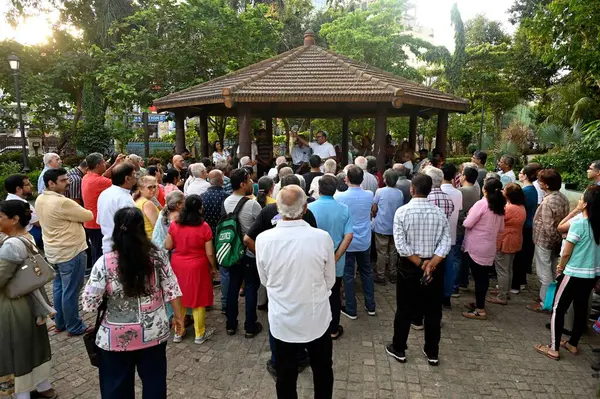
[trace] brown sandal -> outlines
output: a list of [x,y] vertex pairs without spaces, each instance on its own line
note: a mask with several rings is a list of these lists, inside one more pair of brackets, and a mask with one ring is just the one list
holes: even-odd
[[560,345],[561,347],[565,349],[572,354],[577,355],[579,354],[579,352],[578,348],[569,344],[568,340],[561,340]]
[[560,355],[557,356],[550,353],[551,348],[547,345],[538,344],[534,346],[534,347],[537,352],[544,355],[549,358],[556,361],[560,360]]

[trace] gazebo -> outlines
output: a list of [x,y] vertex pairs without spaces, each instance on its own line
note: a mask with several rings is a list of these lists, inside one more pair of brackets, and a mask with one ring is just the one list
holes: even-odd
[[467,100],[425,86],[316,46],[314,32],[310,30],[304,34],[304,45],[271,58],[207,82],[171,94],[153,101],[158,111],[170,111],[175,114],[176,130],[176,151],[180,154],[185,148],[184,118],[200,116],[199,131],[203,155],[208,157],[208,116],[232,116],[238,118],[240,156],[250,155],[251,147],[250,118],[264,118],[268,137],[272,147],[273,117],[339,118],[343,119],[342,144],[343,164],[347,164],[349,125],[350,118],[375,118],[375,131],[374,150],[377,160],[377,167],[382,171],[385,167],[385,152],[387,128],[387,117],[409,117],[409,146],[414,149],[416,145],[417,117],[428,118],[438,115],[436,147],[444,153],[446,149],[449,112],[465,112],[469,109]]

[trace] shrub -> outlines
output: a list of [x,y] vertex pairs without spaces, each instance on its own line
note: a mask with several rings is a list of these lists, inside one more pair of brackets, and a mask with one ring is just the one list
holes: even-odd
[[[10,162],[14,162],[19,164],[22,170],[22,153],[18,151],[11,151],[0,155],[0,164],[4,164]],[[29,156],[28,161],[29,159],[29,166],[31,170],[42,169],[43,167],[43,156]]]
[[545,168],[555,168],[561,175],[563,183],[575,183],[578,190],[583,191],[590,183],[586,175],[587,168],[593,161],[599,158],[598,153],[588,146],[580,142],[575,142],[559,150],[550,151],[546,154],[535,157],[534,161],[538,162]]
[[446,158],[445,163],[451,163],[458,167],[462,164],[466,162],[471,162],[472,157],[470,156],[456,156],[454,157],[450,157]]
[[[4,200],[8,194],[5,189],[4,184],[5,179],[11,175],[21,173],[22,169],[22,166],[20,162],[9,161],[7,162],[0,163],[0,200]],[[37,182],[39,177],[41,173],[41,170],[35,170],[27,174],[33,186],[34,192],[37,187]]]
[[150,155],[151,157],[155,157],[160,159],[162,161],[162,165],[166,168],[166,165],[172,161],[173,153],[173,151],[167,150],[154,150]]

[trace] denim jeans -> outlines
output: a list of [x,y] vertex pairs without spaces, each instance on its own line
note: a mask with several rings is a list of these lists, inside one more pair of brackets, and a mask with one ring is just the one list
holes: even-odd
[[455,269],[454,267],[456,259],[456,253],[461,251],[459,245],[452,245],[450,251],[446,257],[444,261],[444,298],[450,298],[452,294],[454,289],[455,277]]
[[87,263],[87,255],[84,250],[69,261],[55,264],[54,265],[56,272],[55,278],[53,284],[54,307],[57,312],[54,320],[58,330],[66,330],[70,333],[76,335],[82,334],[85,330],[86,326],[80,317],[78,309],[79,301],[79,294],[84,282],[84,276]]
[[370,264],[370,248],[365,251],[355,252],[347,252],[346,256],[344,274],[343,278],[346,301],[346,312],[353,316],[357,314],[357,305],[355,293],[355,261],[358,266],[358,270],[362,283],[365,305],[368,311],[375,311],[376,305],[374,294],[373,270]]
[[221,309],[226,309],[227,302],[228,290],[230,279],[230,272],[229,268],[221,266],[219,268],[221,287]]
[[246,305],[245,332],[252,333],[256,332],[257,314],[257,298],[260,281],[256,264],[256,259],[248,256],[244,256],[241,262],[229,268],[229,283],[226,312],[227,320],[226,329],[236,330],[238,325],[238,304],[239,290],[245,280],[245,301]]
[[464,254],[461,248],[464,240],[464,236],[457,236],[456,243],[457,249],[454,254],[454,260],[453,264],[455,275],[454,289],[458,290],[460,286],[468,286],[469,282],[469,267],[467,263],[464,258]]

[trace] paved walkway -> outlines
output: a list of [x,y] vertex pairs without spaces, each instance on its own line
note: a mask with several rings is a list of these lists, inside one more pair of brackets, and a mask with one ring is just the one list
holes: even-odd
[[[422,398],[427,397],[450,398],[595,398],[599,380],[593,376],[589,365],[593,358],[590,345],[600,346],[600,338],[585,335],[581,344],[582,354],[578,357],[565,353],[559,362],[545,358],[534,351],[533,344],[549,342],[549,332],[544,326],[550,317],[529,312],[524,307],[534,295],[530,292],[514,296],[508,306],[490,305],[487,321],[466,320],[461,315],[463,302],[474,299],[472,292],[453,300],[454,309],[444,312],[439,368],[429,366],[422,355],[423,331],[411,331],[407,363],[401,364],[385,354],[384,345],[391,341],[395,304],[395,288],[389,284],[384,287],[376,286],[377,316],[371,317],[361,311],[357,320],[352,321],[342,316],[345,333],[342,339],[334,343],[334,398]],[[200,346],[194,344],[190,333],[182,344],[168,344],[168,382],[169,398],[275,398],[275,383],[265,369],[265,363],[269,357],[268,334],[264,332],[253,339],[245,339],[242,333],[230,338],[225,334],[224,317],[217,310],[208,313],[207,325],[217,328],[213,339]],[[53,385],[62,398],[99,398],[97,370],[90,366],[81,338],[69,338],[63,333],[51,336],[53,355]],[[311,370],[306,370],[299,376],[299,398],[313,398]],[[266,313],[258,311],[260,320],[267,327]],[[87,313],[86,320],[93,320],[93,315]]]

